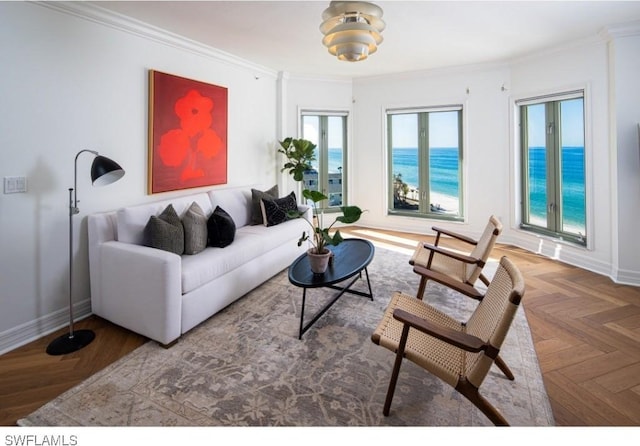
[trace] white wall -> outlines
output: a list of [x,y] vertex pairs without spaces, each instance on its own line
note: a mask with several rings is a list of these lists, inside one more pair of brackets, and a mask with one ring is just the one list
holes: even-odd
[[[477,237],[492,213],[500,217],[505,226],[501,241],[609,276],[618,282],[640,284],[640,242],[637,236],[637,224],[639,220],[640,158],[637,136],[639,89],[637,85],[640,48],[636,29],[634,37],[617,38],[613,44],[616,56],[610,59],[606,41],[598,37],[498,66],[461,67],[423,73],[415,73],[355,80],[353,88],[354,106],[354,152],[351,165],[353,203],[369,210],[358,223],[366,226],[428,234],[432,225],[447,227]],[[588,244],[586,248],[535,235],[519,229],[519,171],[515,106],[517,99],[577,89],[585,88],[587,176],[587,206]],[[384,112],[386,108],[439,105],[464,104],[465,222],[457,223],[387,215],[387,163]],[[613,72],[613,87],[608,83]]]
[[586,87],[585,109],[587,129],[585,145],[587,160],[587,222],[588,250],[557,243],[545,238],[535,237],[520,231],[513,235],[513,243],[534,251],[538,250],[546,255],[607,275],[618,283],[640,284],[640,241],[637,236],[637,223],[640,219],[640,144],[638,140],[638,124],[640,120],[638,76],[640,72],[640,29],[636,26],[618,35],[614,33],[605,36],[609,43],[602,39],[560,49],[555,52],[512,63],[512,93],[514,98],[576,87]]
[[640,283],[640,237],[638,233],[638,223],[640,219],[640,87],[640,32],[635,31],[635,35],[627,35],[621,32],[613,34],[614,40],[610,43],[611,55],[610,62],[613,73],[611,85],[612,99],[615,119],[613,144],[612,150],[617,153],[617,176],[618,212],[617,227],[619,242],[616,277],[622,282],[631,283]]
[[[301,109],[330,110],[351,111],[351,99],[352,85],[351,80],[335,79],[314,79],[303,77],[297,77],[286,74],[281,76],[281,86],[285,93],[282,98],[282,134],[280,140],[287,137],[302,138],[300,126],[299,113]],[[281,176],[279,186],[285,190],[291,190],[299,187],[288,173],[284,172]],[[350,115],[348,121],[348,131],[349,139],[353,140],[351,124],[352,120]],[[286,160],[279,155],[278,160],[279,170]],[[349,147],[353,146],[349,142]]]
[[228,186],[276,182],[277,171],[273,146],[276,139],[276,74],[246,62],[226,59],[209,49],[129,23],[125,32],[120,23],[101,24],[104,18],[91,9],[85,11],[99,23],[60,10],[64,5],[43,5],[24,2],[0,2],[0,116],[0,176],[27,176],[28,193],[0,194],[0,353],[65,324],[68,319],[68,188],[73,186],[74,157],[79,150],[90,148],[117,161],[127,171],[123,180],[103,188],[91,188],[89,174],[92,156],[84,153],[78,160],[78,193],[80,213],[74,219],[74,301],[78,306],[77,317],[90,312],[86,230],[86,216],[91,213],[193,192],[147,195],[147,142],[148,70],[154,69],[228,88]]
[[615,161],[609,144],[608,57],[607,44],[600,40],[571,46],[552,52],[531,57],[512,63],[511,102],[518,99],[585,88],[585,147],[587,206],[586,210],[587,224],[587,248],[559,242],[516,229],[519,222],[517,206],[512,207],[512,225],[514,230],[505,238],[518,246],[607,275],[612,275],[611,267],[615,257],[614,252],[615,243],[612,236],[615,232],[617,216],[615,212],[616,192],[612,176],[612,165]]
[[509,205],[508,189],[509,185],[508,113],[508,95],[500,88],[510,80],[507,66],[497,65],[486,67],[468,67],[356,80],[354,82],[354,156],[352,160],[354,188],[353,203],[369,211],[363,215],[362,225],[419,233],[430,233],[435,220],[387,215],[387,169],[385,109],[394,108],[462,104],[464,125],[463,158],[465,177],[463,186],[466,199],[464,208],[465,222],[455,223],[438,221],[437,225],[478,236],[484,228],[490,214],[495,214],[505,221],[508,215]]

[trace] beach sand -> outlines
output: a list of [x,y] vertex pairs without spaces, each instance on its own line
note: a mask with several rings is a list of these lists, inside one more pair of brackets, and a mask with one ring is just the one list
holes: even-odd
[[459,209],[459,201],[457,197],[447,195],[433,192],[430,192],[430,204],[437,206],[443,210],[449,212],[458,213]]
[[[438,207],[444,212],[457,214],[459,211],[459,201],[457,197],[452,196],[434,192],[430,192],[430,204],[434,206]],[[417,189],[412,189],[406,196],[407,201],[416,203],[418,202],[419,192]]]

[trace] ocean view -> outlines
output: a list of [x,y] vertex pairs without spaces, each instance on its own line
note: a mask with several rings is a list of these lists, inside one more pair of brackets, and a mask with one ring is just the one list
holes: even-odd
[[[584,163],[584,147],[562,147],[563,164],[562,175],[563,193],[562,198],[565,230],[584,233],[585,212]],[[430,178],[431,200],[432,204],[439,204],[445,208],[453,206],[457,209],[459,180],[458,179],[458,150],[454,148],[431,148],[430,153],[431,161]],[[530,152],[531,209],[532,221],[543,225],[546,218],[546,171],[544,147],[531,147]],[[418,190],[418,150],[414,148],[398,148],[393,150],[393,173],[402,175],[402,180],[413,189]],[[329,172],[339,172],[338,167],[342,167],[342,149],[329,149]]]
[[[563,220],[564,229],[571,232],[585,234],[585,192],[584,147],[562,147],[562,192]],[[529,177],[530,191],[530,209],[532,224],[539,220],[542,225],[546,218],[547,203],[546,198],[546,174],[545,151],[544,147],[530,147],[529,152],[530,173]]]

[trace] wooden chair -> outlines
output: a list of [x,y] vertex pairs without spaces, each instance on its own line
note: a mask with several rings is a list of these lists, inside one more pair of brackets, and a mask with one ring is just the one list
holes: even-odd
[[402,361],[405,357],[453,387],[477,407],[496,425],[508,425],[506,419],[478,392],[491,366],[495,362],[524,293],[524,280],[519,270],[507,257],[503,257],[484,297],[466,323],[461,323],[421,300],[400,292],[394,294],[381,321],[372,336],[372,342],[397,353],[382,414],[388,416]]
[[[490,281],[481,273],[484,267],[498,236],[502,231],[503,227],[500,221],[492,214],[481,236],[478,240],[444,229],[432,227],[436,234],[435,244],[419,242],[409,263],[414,266],[414,271],[422,276],[416,297],[422,300],[428,279],[433,280],[477,300],[482,299],[483,294],[475,288],[475,283],[479,279],[487,286]],[[464,254],[438,245],[443,234],[471,245],[473,248],[469,254]]]

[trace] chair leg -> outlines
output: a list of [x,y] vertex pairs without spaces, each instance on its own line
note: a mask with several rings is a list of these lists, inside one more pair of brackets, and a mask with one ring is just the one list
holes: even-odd
[[404,356],[404,352],[408,335],[409,325],[404,324],[403,330],[400,341],[397,351],[394,366],[391,377],[387,393],[383,410],[383,415],[388,417],[396,385],[402,361]]
[[478,408],[482,413],[486,415],[493,424],[497,426],[509,426],[507,421],[494,406],[479,393],[478,389],[466,380],[461,380],[455,388],[459,392]]
[[498,355],[495,360],[495,363],[498,367],[505,375],[509,380],[514,380],[515,378],[513,374],[509,368],[500,356]]
[[427,278],[423,276],[421,276],[421,278],[416,296],[419,300],[423,300],[424,294],[426,288],[427,282]]

